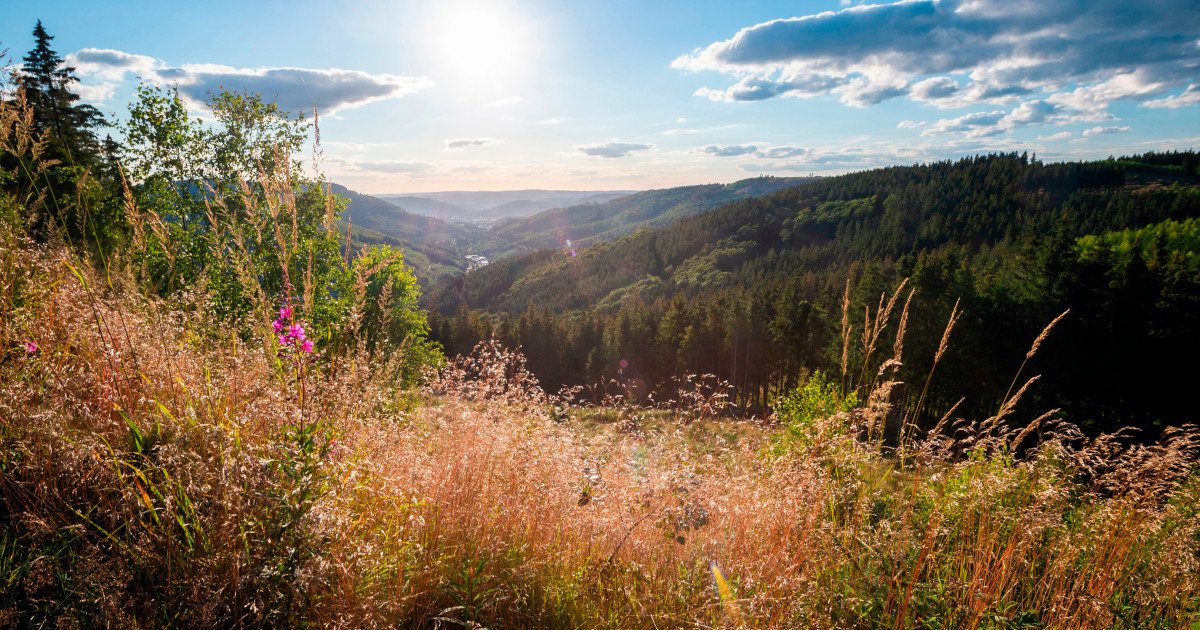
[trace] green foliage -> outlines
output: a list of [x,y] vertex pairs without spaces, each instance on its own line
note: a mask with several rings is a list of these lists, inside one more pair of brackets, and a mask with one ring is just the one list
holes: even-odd
[[99,140],[96,131],[108,124],[93,106],[80,102],[80,96],[73,91],[77,79],[73,71],[50,45],[53,39],[39,21],[34,30],[35,44],[12,77],[13,84],[0,101],[0,188],[24,205],[25,225],[31,236],[41,241],[61,239],[72,244],[82,253],[101,257],[121,245],[124,228],[120,204],[114,193],[120,188],[112,139]]
[[398,249],[385,245],[371,246],[352,259],[336,225],[347,201],[333,195],[327,182],[306,177],[298,157],[311,126],[301,118],[294,119],[255,96],[221,93],[208,103],[214,119],[208,124],[192,116],[176,91],[142,85],[125,124],[126,155],[134,184],[135,252],[144,279],[163,295],[184,291],[204,291],[207,309],[248,337],[258,331],[278,304],[291,303],[299,307],[318,344],[349,348],[361,340],[370,351],[385,352],[403,348],[405,354],[397,373],[406,385],[415,381],[422,366],[438,361],[439,349],[426,341],[427,323],[417,304],[418,284]]
[[853,391],[843,394],[838,383],[829,379],[822,371],[814,371],[804,383],[790,392],[777,403],[774,409],[775,415],[784,426],[789,440],[805,443],[811,438],[811,431],[815,421],[831,417],[836,414],[850,411],[858,405],[857,393]]

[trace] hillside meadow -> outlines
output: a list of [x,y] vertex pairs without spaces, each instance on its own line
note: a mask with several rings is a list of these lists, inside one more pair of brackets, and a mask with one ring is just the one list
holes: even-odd
[[[912,286],[900,279],[858,315],[845,282],[832,368],[811,371],[761,415],[736,416],[731,385],[708,375],[683,374],[668,399],[651,402],[617,380],[547,393],[517,351],[491,340],[451,359],[430,341],[417,283],[399,251],[383,245],[352,250],[338,220],[345,203],[296,157],[310,129],[253,96],[225,93],[213,98],[211,122],[192,119],[176,93],[144,85],[126,123],[125,146],[103,149],[86,125],[56,136],[45,116],[81,114],[67,97],[32,104],[22,88],[0,106],[0,624],[20,627],[373,627],[566,628],[753,627],[1178,628],[1196,624],[1200,610],[1200,430],[1184,423],[1149,435],[1086,433],[1051,409],[1027,409],[1040,377],[1023,363],[1001,376],[1012,383],[992,412],[969,415],[953,404],[933,425],[920,422],[938,365],[963,351],[953,343],[964,312],[956,302],[945,319],[912,308]],[[926,373],[908,385],[919,397],[898,396],[900,367],[913,355],[909,327],[934,329]],[[1057,333],[1066,311],[1020,342],[1026,363]]]

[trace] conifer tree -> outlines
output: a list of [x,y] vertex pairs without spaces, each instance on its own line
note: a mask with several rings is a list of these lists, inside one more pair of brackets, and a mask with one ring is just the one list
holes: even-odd
[[80,96],[72,91],[72,84],[78,82],[74,68],[66,65],[65,61],[50,47],[54,36],[49,35],[39,19],[34,29],[35,45],[23,59],[23,63],[17,78],[18,86],[25,90],[27,99],[34,111],[34,125],[37,132],[49,132],[51,139],[48,157],[59,160],[65,165],[85,165],[90,163],[100,154],[100,147],[94,129],[105,124],[103,116],[91,105],[80,103]]

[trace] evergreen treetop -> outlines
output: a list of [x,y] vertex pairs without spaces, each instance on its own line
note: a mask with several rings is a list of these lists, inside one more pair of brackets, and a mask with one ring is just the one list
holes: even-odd
[[61,160],[64,164],[89,164],[100,154],[100,146],[93,129],[105,125],[104,118],[96,108],[80,102],[80,96],[72,91],[71,85],[79,81],[74,72],[51,46],[52,38],[39,20],[34,29],[35,45],[26,55],[17,77],[19,87],[25,90],[27,99],[34,112],[34,128],[39,132],[49,132],[51,136],[50,157]]

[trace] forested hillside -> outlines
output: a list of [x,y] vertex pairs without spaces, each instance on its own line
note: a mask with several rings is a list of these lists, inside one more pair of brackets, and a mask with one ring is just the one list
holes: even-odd
[[546,248],[559,248],[569,251],[568,241],[576,247],[616,238],[632,232],[641,227],[657,227],[706,211],[733,200],[762,195],[784,188],[807,182],[813,178],[792,178],[758,177],[723,185],[719,184],[698,185],[646,191],[598,203],[593,202],[552,209],[521,219],[509,219],[498,223],[478,240],[478,249],[490,257],[525,253]]
[[452,223],[430,216],[410,212],[396,205],[373,196],[358,193],[338,184],[331,184],[331,192],[347,200],[346,208],[342,215],[342,229],[348,232],[355,243],[397,246],[405,252],[407,261],[422,284],[429,284],[443,276],[468,270],[465,256],[472,242],[485,231],[481,228],[468,224]]
[[889,168],[824,179],[762,197],[731,202],[720,209],[578,251],[539,252],[507,260],[443,282],[428,292],[426,303],[443,315],[433,322],[435,336],[454,354],[493,334],[525,349],[534,371],[551,384],[588,384],[618,375],[654,386],[689,373],[710,373],[733,382],[743,407],[762,407],[793,386],[810,370],[834,366],[841,348],[836,336],[846,278],[851,278],[850,319],[861,325],[866,307],[875,308],[880,293],[909,277],[917,319],[909,324],[916,358],[904,365],[905,380],[922,381],[941,330],[956,302],[965,315],[953,333],[954,352],[939,369],[928,414],[941,414],[963,394],[969,409],[985,409],[1000,400],[1021,360],[1021,345],[1059,312],[1072,309],[1048,347],[1038,395],[1088,427],[1153,426],[1195,418],[1187,393],[1188,370],[1178,369],[1196,355],[1200,275],[1192,220],[1200,216],[1196,153],[1149,154],[1099,162],[1049,164],[1011,153],[917,166]]

